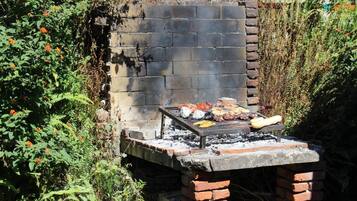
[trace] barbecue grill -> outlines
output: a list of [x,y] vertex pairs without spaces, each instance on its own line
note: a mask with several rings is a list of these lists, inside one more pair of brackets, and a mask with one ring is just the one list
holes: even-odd
[[[169,107],[159,107],[159,111],[162,113],[161,120],[161,125],[160,138],[162,138],[164,134],[164,128],[165,116],[169,117],[176,123],[185,128],[189,130],[200,137],[200,144],[199,146],[202,150],[206,145],[206,136],[215,135],[229,134],[233,134],[238,133],[242,135],[245,135],[251,132],[271,133],[277,136],[276,140],[280,143],[281,134],[284,129],[284,125],[281,123],[276,124],[264,127],[260,129],[253,129],[250,124],[250,120],[240,120],[217,122],[214,126],[206,128],[201,128],[193,124],[198,121],[200,121],[190,118],[185,119],[180,116],[180,108],[171,106]],[[257,115],[261,117],[266,117],[258,112]]]

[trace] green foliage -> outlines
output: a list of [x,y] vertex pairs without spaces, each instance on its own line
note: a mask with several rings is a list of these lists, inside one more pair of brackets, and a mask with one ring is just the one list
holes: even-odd
[[260,10],[260,39],[260,49],[262,57],[261,63],[262,67],[260,85],[261,96],[264,104],[273,106],[271,113],[279,113],[284,115],[291,132],[295,135],[323,146],[325,150],[325,159],[328,163],[328,178],[326,187],[327,199],[332,200],[354,200],[352,187],[356,182],[356,176],[353,171],[357,165],[352,162],[357,160],[357,151],[355,147],[356,135],[352,132],[356,130],[357,120],[356,109],[357,81],[357,14],[356,9],[350,6],[349,1],[335,1],[330,12],[322,11],[322,1],[294,1],[293,3],[280,5],[279,9],[266,8]]
[[[5,0],[0,3],[0,172],[0,200],[62,200],[66,199],[79,200],[136,200],[140,198],[141,185],[130,179],[127,173],[119,163],[112,164],[101,160],[97,161],[100,155],[94,143],[93,102],[87,98],[85,87],[86,79],[80,72],[89,58],[83,55],[81,31],[86,18],[87,11],[91,8],[91,0],[29,0],[25,1],[11,0]],[[103,163],[107,164],[106,168],[112,168],[111,172],[101,172],[100,168]],[[108,189],[111,184],[116,186]]]

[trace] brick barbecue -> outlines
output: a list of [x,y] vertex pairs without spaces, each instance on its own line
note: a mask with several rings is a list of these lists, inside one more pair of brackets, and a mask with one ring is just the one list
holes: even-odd
[[[277,166],[276,200],[283,201],[322,200],[323,165],[319,165],[321,150],[320,148],[292,138],[280,138],[273,133],[283,129],[283,125],[276,125],[261,132],[252,129],[245,124],[233,123],[217,123],[217,127],[203,131],[194,128],[188,120],[180,119],[170,113],[168,106],[183,103],[194,103],[202,101],[214,102],[220,97],[231,97],[237,100],[238,104],[256,113],[259,107],[258,84],[259,73],[258,36],[258,0],[179,0],[144,0],[140,1],[130,1],[124,7],[126,12],[120,14],[120,22],[110,26],[110,48],[111,54],[109,62],[111,79],[110,90],[111,117],[118,126],[120,135],[120,150],[128,155],[180,172],[181,187],[178,200],[230,200],[232,184],[231,171],[261,167]],[[162,113],[181,125],[181,127],[167,122],[163,128],[164,119]]]

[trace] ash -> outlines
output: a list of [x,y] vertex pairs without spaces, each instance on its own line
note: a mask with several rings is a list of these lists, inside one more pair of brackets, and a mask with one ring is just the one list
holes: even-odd
[[[206,149],[229,148],[234,148],[251,147],[261,145],[269,145],[277,143],[277,137],[269,133],[260,133],[252,132],[248,134],[237,133],[233,134],[225,134],[219,135],[207,136],[206,141]],[[163,139],[148,140],[145,142],[150,144],[164,147],[183,148],[195,148],[199,147],[200,141],[199,136],[195,135],[190,131],[180,128],[171,125],[171,126],[166,127]],[[290,141],[282,139],[281,142],[285,142]]]

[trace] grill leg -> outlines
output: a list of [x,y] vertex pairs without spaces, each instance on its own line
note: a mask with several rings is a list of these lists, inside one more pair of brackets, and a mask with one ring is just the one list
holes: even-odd
[[206,146],[206,136],[201,136],[200,139],[200,143],[199,147],[202,149],[204,149]]
[[161,121],[160,136],[161,140],[162,139],[164,134],[164,126],[165,116],[163,113],[161,116]]

